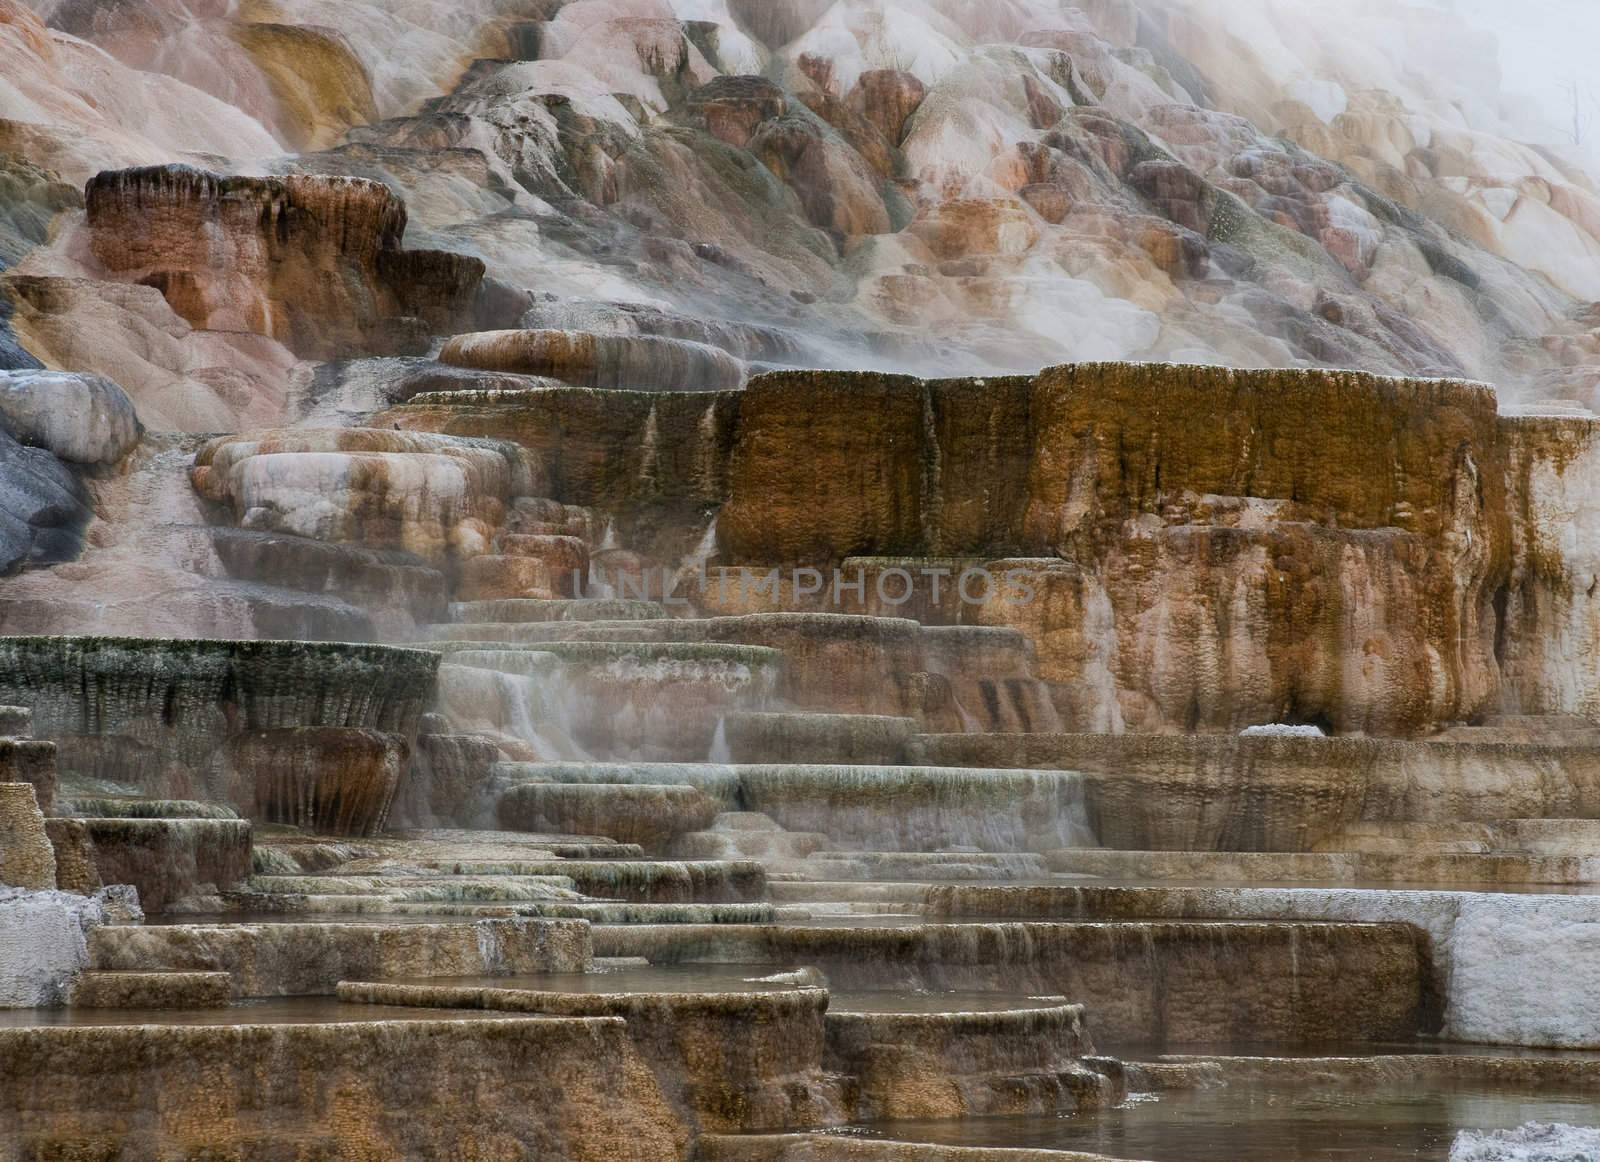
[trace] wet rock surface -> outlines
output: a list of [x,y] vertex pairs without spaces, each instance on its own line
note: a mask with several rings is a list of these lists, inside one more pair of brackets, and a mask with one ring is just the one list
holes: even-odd
[[109,817],[52,819],[46,824],[58,851],[76,846],[72,858],[84,866],[73,869],[81,884],[60,883],[63,888],[129,884],[137,891],[142,909],[152,914],[167,911],[199,895],[209,895],[240,885],[251,872],[251,829],[247,819]]
[[228,757],[228,746],[247,732],[319,727],[414,734],[438,662],[432,654],[382,648],[301,643],[15,638],[4,641],[3,682],[14,698],[32,709],[38,733],[57,742],[62,776],[126,785],[159,798],[179,798],[201,791],[225,803],[235,766]]
[[[1531,134],[1466,16],[1402,6],[923,0],[468,0],[455,6],[285,3],[204,13],[157,3],[0,4],[0,631],[0,826],[0,923],[0,1065],[0,1154],[744,1159],[1000,1157],[987,1146],[1075,1144],[1156,1159],[1294,1152],[1381,1130],[1496,1125],[1531,1087],[1580,1094],[1562,1116],[1593,1118],[1594,884],[1600,883],[1594,406],[1600,217],[1586,160]],[[1146,1151],[1140,1125],[1167,1117],[1187,1135]]]

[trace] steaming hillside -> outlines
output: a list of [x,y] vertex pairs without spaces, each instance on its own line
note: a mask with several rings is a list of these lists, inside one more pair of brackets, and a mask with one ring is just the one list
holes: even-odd
[[[230,173],[330,173],[379,179],[407,202],[407,244],[478,257],[506,302],[582,299],[645,304],[692,316],[760,324],[767,339],[733,353],[764,362],[989,372],[1092,358],[1178,360],[1246,366],[1320,365],[1489,379],[1511,394],[1589,400],[1600,363],[1590,301],[1600,296],[1600,205],[1589,176],[1556,148],[1518,143],[1519,107],[1502,99],[1493,39],[1446,11],[1370,1],[1336,6],[1202,0],[928,0],[476,0],[472,4],[86,2],[0,4],[0,153],[5,195],[0,244],[17,338],[43,363],[102,372],[125,384],[150,427],[206,430],[296,419],[297,348],[271,313],[243,326],[277,341],[186,334],[154,346],[143,333],[198,321],[167,283],[166,304],[116,284],[151,279],[85,242],[76,188],[99,170],[178,161]],[[589,308],[591,329],[629,334],[665,325]]]
[[1022,1158],[1407,1162],[1565,1152],[1600,1115],[1600,212],[1579,117],[1563,147],[1558,86],[1528,83],[1516,11],[1481,0],[39,0],[0,0],[0,1011],[0,1119],[0,1158],[435,1158],[767,1162]]

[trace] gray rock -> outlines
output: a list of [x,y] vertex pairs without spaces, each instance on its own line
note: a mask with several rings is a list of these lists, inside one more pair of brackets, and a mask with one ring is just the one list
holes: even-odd
[[[0,372],[18,369],[35,369],[42,366],[34,357],[21,347],[9,325],[9,320],[13,310],[12,305],[2,292],[0,294]],[[5,268],[0,263],[0,271]]]
[[48,564],[75,559],[83,547],[83,532],[92,516],[84,487],[73,470],[46,449],[25,447],[0,429],[0,573],[8,573],[28,562]]
[[133,403],[119,385],[93,374],[37,370],[0,371],[0,421],[21,444],[47,449],[63,460],[87,464],[111,464],[119,461],[137,445],[142,431]]

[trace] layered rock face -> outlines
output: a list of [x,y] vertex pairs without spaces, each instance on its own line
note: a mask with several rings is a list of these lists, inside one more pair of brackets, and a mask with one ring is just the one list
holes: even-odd
[[660,510],[662,523],[686,524],[727,499],[726,469],[743,393],[701,393],[597,392],[557,387],[514,393],[432,392],[380,414],[373,422],[412,431],[511,441],[529,450],[547,470],[546,487],[564,502],[616,513],[621,520],[642,509]]
[[290,825],[325,834],[361,835],[382,833],[411,751],[405,735],[363,729],[309,726],[260,731],[235,739],[229,764],[235,784],[224,798],[239,805],[246,818]]
[[204,798],[232,803],[249,815],[357,835],[382,826],[398,780],[401,757],[430,695],[438,659],[429,654],[376,647],[318,646],[301,643],[173,642],[90,639],[11,638],[0,643],[0,686],[33,712],[40,736],[57,740],[62,778],[75,782],[92,780],[158,799]]
[[[1551,640],[1582,657],[1593,652],[1586,541],[1563,530],[1586,528],[1592,420],[1581,415],[1497,415],[1495,396],[1481,385],[1311,372],[1232,372],[1204,367],[1076,365],[1030,377],[926,381],[889,376],[778,372],[704,404],[625,393],[613,404],[558,390],[514,397],[430,396],[384,414],[405,428],[514,439],[554,466],[547,484],[565,500],[605,506],[629,530],[678,525],[677,544],[715,507],[716,565],[758,583],[772,567],[840,567],[862,597],[814,589],[809,608],[1018,629],[1032,642],[1066,729],[1217,730],[1285,720],[1373,734],[1416,734],[1493,712],[1585,712],[1594,688],[1550,652]],[[693,595],[703,608],[732,614],[809,606],[784,577],[767,600],[745,601],[714,577]],[[876,597],[896,570],[912,574],[915,606]],[[972,568],[983,572],[961,593],[956,580]],[[925,576],[942,569],[941,593]]]
[[102,268],[117,280],[157,287],[178,315],[196,329],[252,332],[273,337],[300,355],[316,358],[425,349],[428,335],[457,328],[469,318],[483,273],[482,263],[466,256],[401,248],[407,218],[405,204],[379,183],[356,179],[294,175],[281,178],[231,178],[181,166],[102,173],[87,185],[86,200],[89,249]]
[[[1575,470],[1571,441],[1590,421],[1499,420],[1491,392],[1470,383],[1385,381],[1357,375],[1229,372],[1205,368],[1086,365],[1049,370],[1035,379],[927,382],[872,376],[782,375],[758,379],[743,395],[718,533],[726,563],[753,566],[879,556],[987,561],[989,579],[949,598],[959,618],[1024,629],[1038,646],[1041,677],[1076,687],[1084,727],[1115,723],[1142,730],[1238,728],[1260,721],[1305,721],[1379,734],[1412,733],[1512,703],[1550,712],[1585,705],[1586,692],[1565,705],[1546,701],[1542,680],[1504,668],[1512,652],[1580,614],[1554,593],[1585,566],[1548,547],[1563,517],[1551,485]],[[1534,630],[1532,609],[1555,606],[1554,621]]]

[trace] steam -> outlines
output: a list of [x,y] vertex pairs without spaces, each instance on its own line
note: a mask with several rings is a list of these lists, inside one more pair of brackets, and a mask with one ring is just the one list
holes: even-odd
[[1495,39],[1504,88],[1512,106],[1508,111],[1534,143],[1580,148],[1590,165],[1600,163],[1600,87],[1593,70],[1593,46],[1600,41],[1600,7],[1587,0],[1527,0],[1521,4],[1502,0],[1432,0]]

